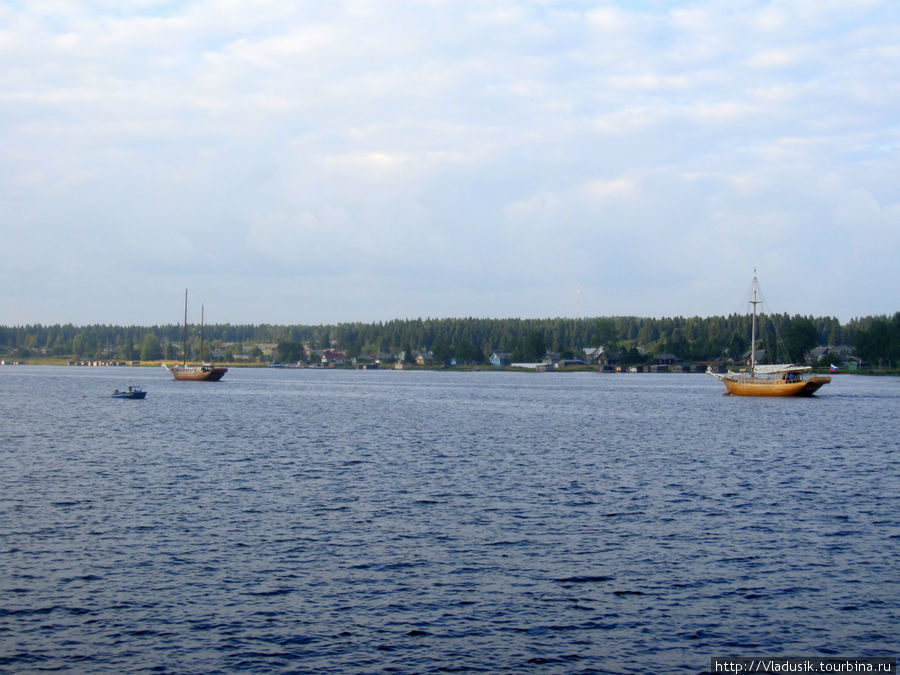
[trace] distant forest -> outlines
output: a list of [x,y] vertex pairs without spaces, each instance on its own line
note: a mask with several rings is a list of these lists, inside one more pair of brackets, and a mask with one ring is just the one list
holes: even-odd
[[[203,327],[207,356],[215,349],[224,360],[233,360],[234,354],[250,354],[253,359],[262,359],[260,344],[277,344],[279,359],[294,361],[316,350],[332,349],[350,357],[430,350],[438,363],[455,357],[458,362],[485,363],[493,352],[509,352],[513,361],[539,360],[545,352],[558,352],[565,358],[581,358],[583,348],[603,346],[607,352],[622,352],[621,362],[644,363],[660,353],[673,354],[683,361],[737,360],[750,351],[750,317],[736,314],[725,317],[657,318],[624,317],[531,319],[495,319],[473,318],[396,320],[372,323],[342,323],[335,325],[242,325],[216,324]],[[173,359],[182,357],[182,325],[147,326],[69,325],[0,327],[0,353],[21,358],[40,356],[133,360]],[[835,317],[818,318],[777,314],[760,321],[758,348],[775,354],[780,343],[791,360],[798,363],[814,346],[848,347],[856,357],[878,366],[895,367],[900,357],[900,311],[891,316],[860,317],[842,325]],[[190,326],[188,355],[195,359],[199,353],[199,326]]]

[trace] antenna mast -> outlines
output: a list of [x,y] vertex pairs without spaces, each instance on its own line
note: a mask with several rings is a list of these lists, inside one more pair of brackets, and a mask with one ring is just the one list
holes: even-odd
[[581,287],[579,282],[577,285],[577,317],[580,321],[582,319],[581,304]]

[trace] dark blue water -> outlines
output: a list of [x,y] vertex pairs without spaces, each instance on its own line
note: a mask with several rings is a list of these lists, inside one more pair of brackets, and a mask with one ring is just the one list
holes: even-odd
[[[838,376],[812,400],[723,397],[721,384],[703,375],[641,375],[231,370],[219,384],[173,382],[163,369],[105,369],[0,367],[0,671],[227,672],[702,672],[713,655],[895,655],[900,617],[900,442],[897,431],[900,379]],[[144,401],[112,400],[112,389],[139,384],[150,392]]]

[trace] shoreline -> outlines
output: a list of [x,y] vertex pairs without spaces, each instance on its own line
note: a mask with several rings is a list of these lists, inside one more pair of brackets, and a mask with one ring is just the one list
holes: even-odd
[[[330,371],[377,370],[434,371],[461,372],[494,372],[555,373],[593,372],[604,375],[679,374],[705,374],[697,371],[661,370],[651,373],[647,372],[607,371],[595,366],[576,366],[539,370],[534,368],[482,365],[450,366],[445,367],[437,366],[404,365],[403,369],[395,369],[392,363],[383,367],[366,369],[353,366],[322,367],[318,366],[285,366],[279,370],[323,370]],[[31,366],[63,366],[81,368],[160,368],[164,362],[160,360],[135,363],[111,362],[99,360],[74,361],[68,358],[56,357],[35,358],[29,357],[25,359],[10,359],[0,358],[0,367]],[[813,372],[818,374],[837,375],[892,376],[900,375],[900,368],[888,369],[841,370],[836,374],[825,368],[814,368]],[[215,365],[222,365],[230,369],[261,369],[270,367],[265,363],[224,363]]]

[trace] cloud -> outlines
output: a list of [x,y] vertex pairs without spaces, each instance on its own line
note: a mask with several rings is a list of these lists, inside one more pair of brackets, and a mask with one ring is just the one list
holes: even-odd
[[[223,320],[321,320],[450,315],[550,315],[573,313],[570,289],[580,282],[597,313],[706,314],[732,311],[723,296],[729,284],[708,282],[728,272],[739,295],[752,268],[773,260],[771,277],[791,292],[798,312],[849,315],[896,311],[899,283],[884,246],[868,248],[859,234],[895,245],[898,160],[896,61],[900,11],[888,0],[770,3],[667,3],[463,2],[156,2],[111,2],[10,4],[0,5],[0,226],[6,245],[0,255],[0,278],[13,292],[0,306],[5,321],[157,322],[171,314],[158,289],[210,284],[220,290]],[[103,288],[105,278],[139,267],[144,278],[128,294]],[[309,317],[282,313],[293,302],[309,308]]]
[[585,188],[590,199],[602,202],[607,200],[612,197],[630,194],[634,191],[634,186],[633,181],[623,178],[613,179],[615,180],[601,181],[592,181],[585,186]]

